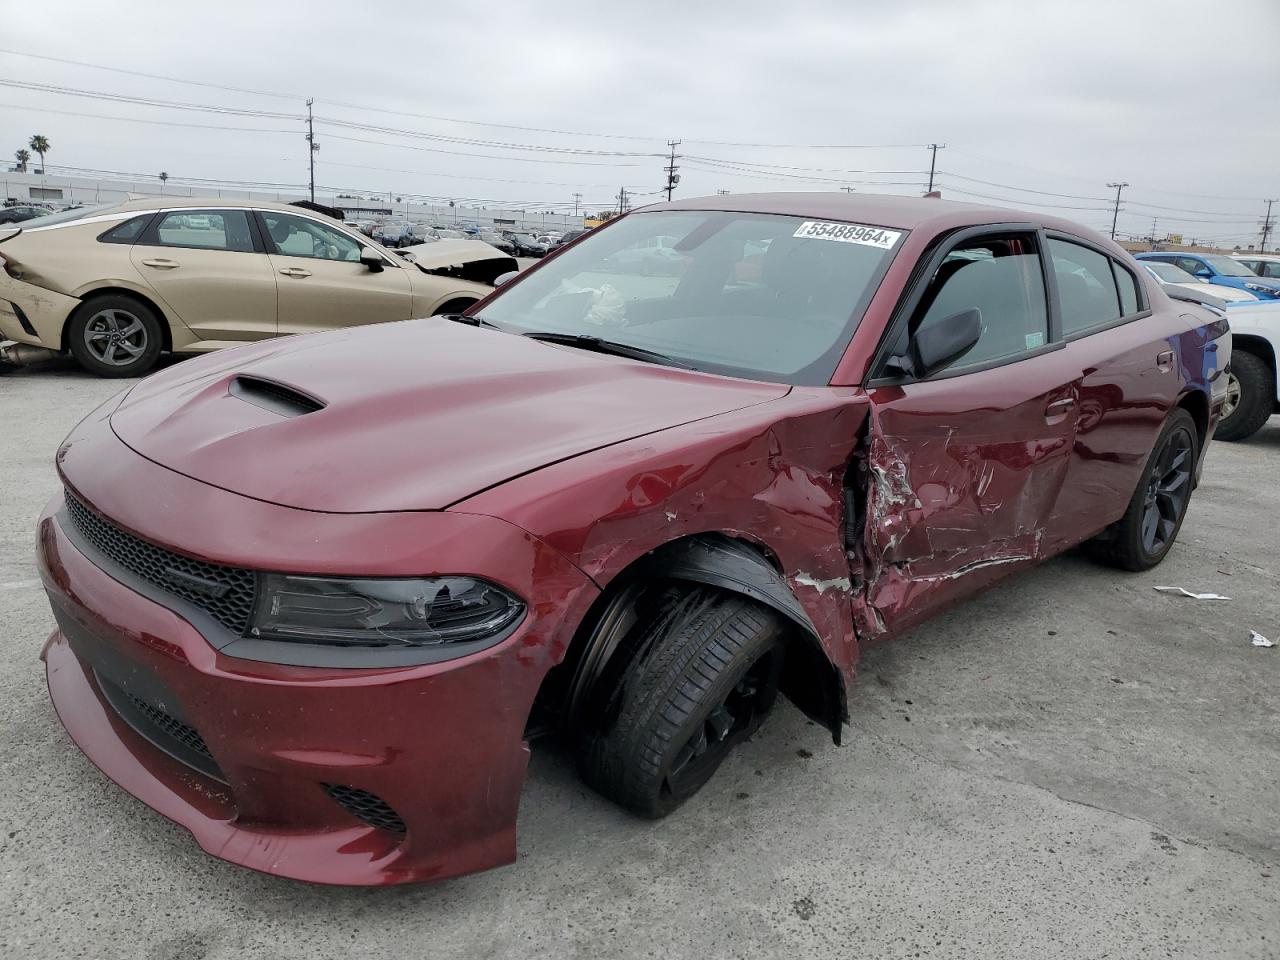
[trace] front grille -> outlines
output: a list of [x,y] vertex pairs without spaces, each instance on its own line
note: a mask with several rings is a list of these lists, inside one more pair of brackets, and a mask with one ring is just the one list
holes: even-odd
[[347,786],[328,784],[322,784],[327,794],[350,814],[358,819],[375,827],[396,835],[404,835],[406,831],[405,825],[398,813],[383,800],[370,792]]
[[128,534],[90,510],[67,490],[65,498],[70,518],[79,532],[112,561],[162,590],[202,609],[224,626],[240,635],[244,634],[249,624],[255,601],[256,579],[254,571],[199,561],[170,551]]

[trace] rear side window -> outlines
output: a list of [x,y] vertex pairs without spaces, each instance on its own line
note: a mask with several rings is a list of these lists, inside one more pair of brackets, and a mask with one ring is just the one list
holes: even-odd
[[1138,295],[1136,278],[1128,269],[1113,261],[1112,264],[1117,288],[1119,292],[1122,315],[1128,316],[1138,312],[1140,301]]
[[142,232],[153,217],[153,213],[147,213],[130,219],[118,224],[100,236],[99,240],[105,242],[131,244],[137,241]]
[[162,216],[154,231],[159,245],[243,252],[252,252],[253,248],[247,214],[244,210],[171,211]]
[[918,331],[958,313],[977,308],[981,317],[982,333],[979,341],[950,371],[1012,358],[1045,345],[1048,339],[1046,296],[1041,263],[1033,235],[1003,235],[970,241],[948,253],[931,281],[922,303],[923,313],[914,328]]
[[[1049,245],[1061,306],[1063,335],[1068,336],[1119,319],[1121,315],[1121,308],[1111,259],[1105,255],[1075,243],[1050,238]],[[1136,304],[1136,291],[1130,291]]]

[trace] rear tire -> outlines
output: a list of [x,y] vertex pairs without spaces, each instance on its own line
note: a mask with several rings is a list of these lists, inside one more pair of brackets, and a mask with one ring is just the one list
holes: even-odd
[[600,727],[578,737],[578,766],[585,781],[601,794],[641,817],[656,819],[665,816],[689,799],[709,780],[733,747],[756,732],[776,699],[785,651],[783,625],[778,614],[744,597],[702,587],[680,588],[680,595],[647,623],[637,627],[628,668],[605,675],[591,698],[600,715],[583,719]]
[[1146,571],[1161,562],[1175,541],[1188,508],[1198,452],[1198,436],[1194,420],[1186,410],[1178,408],[1171,413],[1153,446],[1140,480],[1123,517],[1109,528],[1101,537],[1086,544],[1087,553],[1100,562],[1131,571]]
[[71,354],[84,369],[106,378],[138,377],[149,371],[159,359],[163,345],[162,327],[154,312],[138,300],[123,295],[107,294],[88,299],[77,309],[68,326],[68,341]]
[[1276,391],[1274,372],[1264,360],[1251,353],[1236,350],[1231,357],[1228,390],[1228,404],[1215,432],[1215,438],[1227,441],[1240,441],[1252,436],[1264,425],[1275,409]]

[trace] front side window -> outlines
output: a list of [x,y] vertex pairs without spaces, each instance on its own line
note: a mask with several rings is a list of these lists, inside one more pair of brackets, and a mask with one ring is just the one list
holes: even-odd
[[1267,278],[1276,279],[1280,279],[1280,262],[1265,261],[1260,264],[1260,275]]
[[[261,216],[275,250],[281,255],[348,262],[359,262],[362,245],[343,232],[307,218],[274,211],[261,211]],[[395,236],[397,231],[390,231],[387,236]]]
[[904,232],[873,226],[751,213],[692,211],[634,213],[563,251],[532,274],[495,296],[480,317],[519,333],[543,332],[590,336],[659,353],[706,371],[793,384],[827,384]]
[[1213,272],[1204,262],[1194,258],[1183,257],[1173,260],[1181,269],[1195,276],[1200,277],[1211,276]]
[[[1119,319],[1122,312],[1110,258],[1103,254],[1078,244],[1050,238],[1049,245],[1062,312],[1062,333],[1067,336]],[[1136,302],[1136,294],[1131,289],[1131,296]]]
[[930,281],[917,312],[918,320],[910,326],[913,333],[973,308],[979,311],[982,331],[978,343],[946,371],[950,373],[973,366],[1007,360],[1045,345],[1048,340],[1048,323],[1043,270],[1033,234],[1006,234],[967,241],[948,253]]
[[252,252],[253,248],[247,213],[242,210],[209,210],[205,211],[173,211],[163,215],[156,226],[155,234],[158,245],[242,252]]

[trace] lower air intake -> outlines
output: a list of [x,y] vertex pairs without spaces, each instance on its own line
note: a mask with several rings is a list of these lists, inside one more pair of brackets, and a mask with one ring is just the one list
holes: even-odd
[[406,832],[405,824],[398,813],[383,800],[370,792],[342,785],[322,784],[328,796],[341,806],[354,817],[370,825],[396,835],[403,836]]

